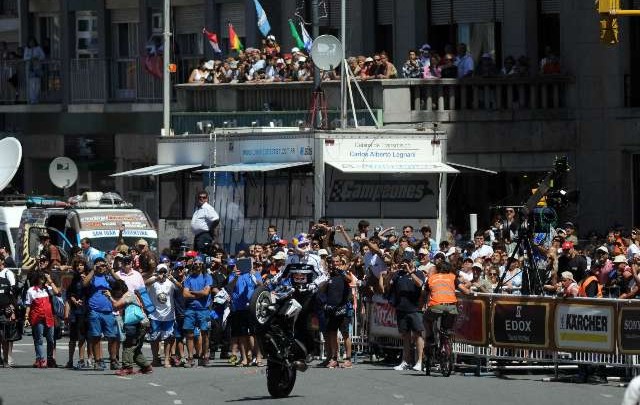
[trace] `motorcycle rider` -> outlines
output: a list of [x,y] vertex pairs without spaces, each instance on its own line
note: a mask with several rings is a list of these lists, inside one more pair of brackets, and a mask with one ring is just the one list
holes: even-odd
[[[277,285],[284,282],[288,277],[287,266],[290,264],[306,264],[312,266],[314,272],[311,283],[307,286],[309,293],[300,298],[300,302],[302,308],[296,319],[294,327],[294,334],[296,339],[304,343],[307,353],[314,344],[314,339],[313,332],[309,330],[308,325],[310,317],[315,309],[315,302],[316,292],[330,279],[321,266],[321,260],[319,256],[311,252],[310,240],[307,235],[302,234],[297,237],[297,243],[294,248],[294,253],[287,257],[284,268],[272,278],[271,285]],[[300,274],[293,274],[293,282],[295,283]],[[310,360],[307,358],[298,360],[305,363]]]

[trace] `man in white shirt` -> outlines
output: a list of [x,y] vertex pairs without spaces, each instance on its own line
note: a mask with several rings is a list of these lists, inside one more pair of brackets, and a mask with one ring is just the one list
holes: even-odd
[[174,344],[175,340],[174,335],[175,310],[174,305],[174,295],[175,291],[182,290],[182,284],[179,282],[168,273],[168,265],[163,263],[157,266],[156,274],[147,280],[146,283],[149,287],[149,294],[155,307],[155,311],[149,315],[151,326],[151,334],[150,334],[153,359],[155,365],[160,366],[161,361],[159,355],[160,342],[164,340],[164,367],[167,368],[171,366],[170,357],[175,350]]
[[219,216],[215,209],[208,203],[208,193],[204,190],[198,193],[196,206],[191,222],[191,227],[194,234],[194,250],[201,251],[213,242],[212,232],[219,222]]
[[128,291],[133,292],[145,286],[145,283],[141,274],[141,273],[133,269],[132,264],[132,259],[130,256],[126,256],[121,259],[122,265],[117,274],[125,283],[127,285]]
[[471,255],[471,259],[475,262],[479,258],[486,259],[484,258],[489,258],[493,255],[493,251],[492,247],[484,244],[484,235],[482,231],[477,231],[474,235],[474,243],[475,249]]

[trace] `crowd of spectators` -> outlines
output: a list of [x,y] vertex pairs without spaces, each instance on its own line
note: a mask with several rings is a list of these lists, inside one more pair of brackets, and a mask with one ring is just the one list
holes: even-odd
[[[521,295],[523,287],[524,256],[515,243],[520,227],[514,208],[507,208],[486,231],[479,230],[468,243],[451,228],[440,242],[433,239],[430,227],[406,225],[401,229],[373,227],[366,221],[360,221],[356,233],[349,233],[344,227],[321,220],[305,234],[282,238],[275,226],[269,226],[265,235],[266,243],[252,245],[236,252],[226,252],[214,243],[205,257],[194,251],[178,253],[166,251],[157,259],[143,239],[131,248],[119,240],[112,252],[98,252],[86,238],[66,262],[56,247],[50,244],[46,234],[41,237],[42,253],[26,284],[18,291],[15,303],[9,305],[0,299],[0,320],[4,366],[12,366],[10,342],[20,339],[23,327],[31,326],[36,353],[35,368],[57,367],[55,346],[64,324],[71,335],[66,368],[113,369],[120,375],[132,374],[135,363],[143,373],[152,372],[154,366],[175,367],[207,366],[217,351],[234,366],[263,366],[263,360],[248,317],[248,306],[254,289],[275,277],[298,247],[298,241],[305,241],[333,282],[322,289],[316,310],[325,339],[326,360],[320,366],[351,368],[351,321],[356,318],[366,325],[365,306],[376,296],[386,298],[396,306],[399,330],[403,337],[419,347],[425,329],[421,321],[429,297],[414,279],[402,284],[406,274],[414,276],[424,285],[433,273],[445,271],[455,275],[458,290],[463,293],[482,292]],[[543,241],[533,246],[544,285],[544,295],[635,298],[640,291],[640,227],[628,232],[613,228],[602,241],[591,233],[586,241],[579,241],[574,223],[567,222],[552,229],[547,242]],[[396,369],[422,369],[422,359],[414,359],[405,351],[402,362]],[[253,269],[249,274],[239,273],[235,260],[252,257]],[[3,255],[0,259],[0,278],[17,287],[16,279],[8,276]],[[337,331],[341,332],[345,342],[344,361],[340,364]],[[151,342],[153,360],[149,363],[141,352],[145,341]],[[312,355],[319,356],[323,349],[317,341],[310,345]],[[102,355],[101,339],[108,340],[108,355]],[[70,282],[61,285],[60,272],[69,274]],[[140,319],[132,320],[134,311]]]
[[[396,66],[385,50],[370,56],[351,56],[346,60],[354,77],[359,80],[376,79],[415,78],[425,79],[479,77],[526,77],[532,74],[560,74],[561,69],[558,57],[547,47],[537,72],[525,55],[515,58],[510,55],[505,57],[501,67],[499,68],[492,53],[483,53],[476,62],[469,52],[466,44],[460,43],[455,49],[449,45],[441,52],[431,49],[430,44],[424,44],[417,50],[410,50],[406,61]],[[263,43],[261,48],[248,48],[237,55],[215,60],[200,60],[198,65],[191,73],[187,82],[197,84],[212,83],[247,83],[309,81],[313,80],[315,66],[310,55],[303,49],[295,47],[289,52],[282,52],[274,37],[270,35]],[[334,71],[321,71],[321,80],[337,80],[341,74],[339,68]]]

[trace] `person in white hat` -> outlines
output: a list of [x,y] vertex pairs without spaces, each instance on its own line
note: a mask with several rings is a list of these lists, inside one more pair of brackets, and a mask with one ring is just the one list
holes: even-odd
[[560,280],[557,287],[557,291],[558,295],[566,298],[570,297],[574,297],[578,296],[579,290],[578,284],[574,279],[573,274],[569,271],[565,271],[561,273]]

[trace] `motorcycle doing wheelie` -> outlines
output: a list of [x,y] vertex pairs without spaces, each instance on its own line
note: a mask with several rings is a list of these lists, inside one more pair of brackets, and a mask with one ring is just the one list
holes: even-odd
[[[297,371],[306,371],[307,367],[305,360],[307,356],[307,349],[301,339],[296,338],[296,332],[306,332],[306,323],[315,294],[316,288],[312,284],[315,273],[312,265],[298,263],[287,265],[283,273],[282,282],[276,285],[269,285],[260,288],[255,291],[250,304],[250,312],[261,349],[267,360],[267,387],[271,396],[277,398],[287,397],[292,390],[295,383]],[[304,331],[298,330],[305,327]]]

